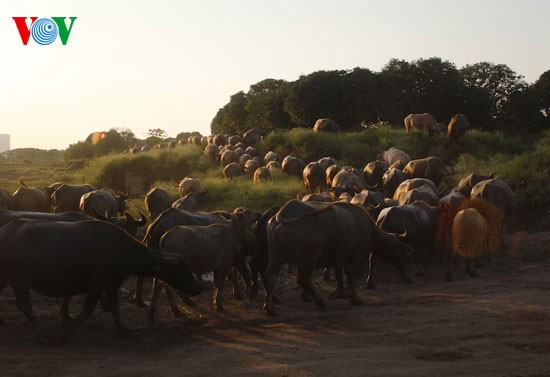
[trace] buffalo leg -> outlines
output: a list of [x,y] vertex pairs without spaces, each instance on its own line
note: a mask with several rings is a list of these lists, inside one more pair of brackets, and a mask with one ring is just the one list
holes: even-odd
[[[245,288],[247,292],[250,291],[252,284],[253,284],[251,274],[250,268],[248,266],[245,260],[242,260],[238,261],[235,267],[241,276],[245,284]],[[243,298],[244,300],[244,296],[243,294]]]
[[165,284],[163,284],[165,292],[166,292],[168,301],[174,316],[179,317],[183,316],[183,314],[179,309],[176,302],[174,294],[174,290],[172,288]]
[[70,322],[65,324],[65,341],[70,332],[71,332],[78,326],[85,321],[91,317],[99,301],[100,297],[100,293],[96,292],[89,292],[86,296],[83,306],[82,310],[76,318]]
[[298,265],[298,282],[304,291],[312,297],[314,302],[322,309],[326,309],[327,306],[325,302],[315,289],[311,282],[313,271],[313,266],[307,265]]
[[329,295],[329,298],[332,299],[341,298],[343,294],[344,290],[343,276],[342,269],[337,267],[334,269],[337,286],[336,290]]
[[266,293],[266,301],[264,305],[264,309],[266,310],[267,314],[274,316],[278,314],[274,306],[274,298],[275,300],[274,292],[275,284],[276,286],[278,276],[283,265],[283,262],[278,255],[270,255],[269,262],[265,274],[264,285]]
[[226,271],[214,271],[213,278],[214,276],[214,285],[213,302],[218,312],[222,312],[224,310],[222,302],[222,294],[226,276]]
[[465,262],[465,272],[472,277],[477,277],[477,273],[476,272],[472,266],[472,262],[471,259],[467,258]]
[[143,285],[145,281],[145,277],[138,276],[137,278],[136,285],[136,289],[134,297],[134,302],[136,306],[142,308],[148,306],[144,303],[143,298]]
[[238,282],[238,279],[233,268],[230,268],[227,273],[227,276],[232,285],[233,290],[233,294],[236,300],[241,301],[243,301],[245,297]]
[[455,261],[456,255],[456,253],[450,251],[448,259],[448,264],[446,274],[446,280],[447,282],[451,282],[454,280],[453,277],[453,269]]
[[57,344],[63,344],[63,339],[52,335],[47,333],[33,312],[30,297],[30,292],[28,288],[24,288],[14,287],[12,284],[12,288],[16,299],[16,304],[19,310],[21,310],[27,318],[38,333],[38,338],[40,343],[48,345]]
[[[256,256],[253,256],[249,264],[250,265],[251,279],[251,286],[247,289],[248,299],[254,299],[257,295],[259,288],[259,282],[258,275],[260,272],[261,268],[259,265],[258,257],[257,259]],[[262,281],[265,282],[265,265],[262,274]]]
[[363,305],[364,303],[358,295],[357,290],[361,283],[361,279],[363,271],[360,261],[356,261],[356,263],[351,263],[345,268],[346,276],[348,283],[348,288],[344,292],[344,296],[349,298],[351,303],[354,305]]
[[154,318],[158,302],[162,288],[162,285],[159,279],[155,278],[153,280],[153,290],[151,302],[149,307],[148,316],[148,320],[151,325],[154,324]]
[[116,289],[112,289],[105,293],[105,300],[108,304],[115,324],[116,325],[119,336],[125,338],[132,334],[122,323],[120,317],[120,306],[119,301],[118,290]]
[[369,255],[368,268],[367,287],[367,289],[373,289],[375,288],[374,279],[375,259],[376,258],[373,252],[372,254],[372,251]]

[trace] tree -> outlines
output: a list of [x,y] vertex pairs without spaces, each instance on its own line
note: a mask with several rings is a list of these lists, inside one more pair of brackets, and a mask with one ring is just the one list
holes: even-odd
[[105,132],[105,136],[95,145],[95,155],[100,156],[105,155],[112,152],[121,152],[128,149],[129,145],[125,139],[114,129],[110,129],[109,131]]
[[463,67],[460,72],[467,87],[475,87],[484,91],[490,100],[490,114],[491,120],[497,120],[503,113],[504,109],[514,93],[520,92],[526,89],[527,85],[522,76],[516,73],[506,65],[502,64],[495,64],[487,62],[481,62]]
[[237,133],[246,128],[246,112],[245,108],[247,99],[246,94],[242,91],[230,96],[230,101],[223,108],[219,109],[216,115],[211,122],[211,129],[212,133]]
[[146,136],[148,137],[152,137],[162,139],[166,138],[168,136],[166,132],[163,130],[159,128],[154,128],[156,129],[150,129],[146,132]]
[[542,74],[534,84],[535,95],[537,96],[538,102],[539,107],[543,112],[547,118],[550,118],[550,69]]

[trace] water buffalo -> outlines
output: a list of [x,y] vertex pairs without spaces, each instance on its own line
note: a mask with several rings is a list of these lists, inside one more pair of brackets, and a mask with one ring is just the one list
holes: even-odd
[[404,173],[400,170],[396,168],[390,167],[384,174],[382,178],[382,192],[386,198],[392,198],[396,190],[402,182],[406,180]]
[[227,136],[226,142],[227,144],[236,145],[241,142],[242,142],[243,139],[242,138],[240,135],[232,135],[228,137]]
[[328,118],[321,118],[323,119],[318,119],[315,123],[313,127],[313,131],[316,132],[339,132],[340,128],[339,124],[333,120]]
[[450,258],[446,276],[447,281],[453,281],[453,268],[455,255],[457,254],[465,259],[466,263],[465,270],[470,276],[475,277],[477,276],[471,264],[471,259],[482,256],[486,250],[487,234],[487,223],[483,216],[474,208],[469,208],[458,212],[453,221],[451,233],[452,251],[453,249],[452,257]]
[[0,227],[6,224],[15,219],[33,219],[55,221],[62,221],[73,222],[77,221],[90,220],[95,219],[88,215],[78,212],[50,213],[30,211],[2,210],[0,210]]
[[393,199],[398,201],[398,205],[412,204],[415,201],[423,201],[433,206],[438,205],[439,198],[437,189],[431,180],[422,178],[411,178],[413,179],[408,179],[402,182],[395,191]]
[[460,113],[456,113],[451,119],[447,127],[447,139],[445,142],[445,146],[447,147],[452,144],[456,142],[460,137],[464,135],[469,125],[466,116]]
[[473,173],[461,179],[456,187],[452,191],[461,193],[463,195],[467,198],[469,198],[471,193],[472,187],[478,183],[485,180],[495,178],[497,173],[492,173],[489,175],[485,175]]
[[286,174],[297,177],[302,178],[302,175],[305,164],[302,159],[294,156],[289,155],[284,158],[282,162],[282,169]]
[[408,205],[386,208],[381,211],[377,219],[376,224],[382,229],[388,232],[397,233],[406,233],[406,242],[414,248],[414,258],[418,269],[416,274],[423,275],[427,265],[433,254],[434,248],[434,231],[437,227],[437,222],[438,208],[430,206],[423,202],[416,202]]
[[200,181],[194,178],[190,177],[184,177],[179,183],[176,187],[178,187],[178,191],[180,195],[180,197],[184,197],[191,193],[197,193],[201,191],[201,186]]
[[62,185],[61,183],[55,183],[47,187],[28,187],[21,179],[20,181],[22,186],[13,193],[13,209],[23,211],[29,211],[50,212],[51,206],[51,195],[58,187]]
[[326,182],[328,188],[332,187],[332,182],[334,178],[342,168],[337,165],[331,165],[325,170]]
[[257,143],[261,138],[267,134],[265,130],[261,128],[252,128],[246,131],[243,136],[243,141],[246,145],[251,146]]
[[214,161],[218,159],[219,149],[219,147],[215,144],[207,144],[207,145],[204,150],[205,155],[211,160]]
[[378,159],[382,160],[386,163],[388,167],[393,167],[401,170],[406,166],[411,159],[409,155],[405,152],[395,147],[390,147],[387,151],[383,151],[379,156],[378,154]]
[[356,291],[361,282],[371,253],[387,253],[398,263],[404,264],[402,253],[410,249],[397,236],[388,234],[376,227],[368,214],[361,207],[346,203],[332,203],[304,202],[292,200],[279,210],[276,215],[269,220],[267,227],[267,236],[269,248],[269,261],[266,273],[266,300],[265,307],[269,315],[276,315],[273,292],[279,272],[284,262],[296,264],[298,268],[298,283],[320,308],[326,308],[325,302],[312,285],[311,278],[316,267],[334,267],[337,272],[345,271],[349,287],[344,291],[341,273],[337,274],[338,288],[331,297],[338,298],[349,298],[354,305],[362,303]]
[[[16,219],[0,229],[0,281],[3,287],[10,285],[15,295],[17,307],[22,311],[36,329],[40,341],[48,344],[65,343],[69,333],[92,315],[101,295],[104,294],[120,336],[126,336],[128,331],[121,321],[118,297],[118,289],[126,278],[132,275],[157,277],[178,289],[193,295],[200,294],[200,287],[185,264],[180,257],[161,254],[145,246],[115,225],[96,220],[71,223],[25,219]],[[63,334],[58,337],[47,332],[33,313],[30,298],[30,290],[52,297],[64,297],[82,294],[87,294],[81,314],[73,321],[65,325]]]
[[303,179],[308,193],[312,193],[317,191],[322,192],[326,184],[325,170],[322,167],[318,162],[310,162],[303,170]]
[[280,162],[271,160],[273,161],[266,162],[266,167],[271,170],[278,169],[282,169]]
[[127,207],[126,200],[130,194],[119,192],[115,193],[111,188],[102,188],[102,189],[89,192],[81,196],[79,208],[80,211],[91,216],[98,214],[109,217],[115,217],[119,214],[123,214]]
[[240,165],[236,162],[233,162],[229,164],[223,169],[223,174],[225,178],[230,179],[232,179],[238,176],[240,176],[244,174],[244,172]]
[[[223,311],[222,294],[226,276],[233,274],[232,269],[240,260],[244,261],[246,255],[243,251],[246,231],[249,225],[246,213],[232,213],[230,221],[222,224],[213,224],[206,226],[177,226],[165,233],[160,240],[160,249],[166,253],[179,255],[193,273],[204,273],[213,271],[214,283],[215,288],[213,302],[217,311]],[[160,287],[156,284],[153,291],[153,296],[149,310],[149,322],[153,322],[160,291]],[[238,290],[238,285],[234,285],[234,290]],[[230,280],[235,281],[234,277]]]
[[187,195],[176,200],[172,203],[171,207],[183,210],[193,210],[206,196],[208,192],[207,190],[203,190],[203,191],[192,193],[187,194]]
[[260,168],[261,166],[260,162],[258,160],[254,159],[249,159],[244,165],[244,171],[248,176],[253,177],[256,170]]
[[363,184],[360,177],[353,173],[345,169],[341,169],[334,177],[332,180],[331,188],[338,188],[342,190],[342,191],[346,191],[354,194],[361,191],[363,188]]
[[439,130],[438,124],[434,116],[428,113],[424,113],[420,114],[410,114],[404,118],[404,123],[407,134],[410,130],[414,129],[423,131],[427,134],[431,134]]
[[265,167],[258,167],[254,172],[253,178],[255,183],[259,183],[263,181],[270,180],[271,180],[271,171],[269,168]]
[[264,161],[266,165],[270,162],[273,161],[275,161],[279,163],[282,163],[282,158],[276,153],[272,151],[268,151],[265,155],[264,157]]
[[367,187],[371,189],[378,189],[382,188],[382,179],[384,174],[387,170],[388,166],[385,162],[379,161],[373,161],[366,164],[363,170],[364,178]]
[[325,171],[329,166],[336,165],[338,164],[337,160],[332,157],[323,157],[317,161]]
[[497,178],[494,178],[482,181],[473,186],[471,192],[471,198],[474,199],[478,198],[483,199],[492,204],[502,212],[503,217],[503,221],[511,222],[517,211],[517,200],[514,192],[506,182]]
[[247,161],[251,160],[252,158],[253,157],[246,153],[244,153],[239,157],[239,161],[238,161],[242,168],[244,169],[244,167]]
[[172,206],[173,199],[171,195],[164,188],[155,187],[148,192],[144,200],[145,207],[150,216],[151,221],[153,221],[165,210]]
[[63,184],[56,189],[51,195],[51,201],[53,205],[53,212],[79,211],[79,207],[80,201],[81,196],[87,193],[92,191],[97,190],[94,186],[88,184],[80,185],[75,185]]
[[431,156],[422,159],[412,160],[407,164],[403,170],[403,173],[409,178],[426,178],[431,180],[437,187],[441,181],[449,172],[442,161],[439,157]]
[[365,208],[374,220],[377,218],[381,210],[387,207],[386,203],[385,203],[383,194],[379,192],[365,189],[358,193],[352,198],[351,203],[354,204],[359,204],[365,207]]
[[2,188],[0,188],[0,209],[13,209],[13,197],[11,193],[6,190]]

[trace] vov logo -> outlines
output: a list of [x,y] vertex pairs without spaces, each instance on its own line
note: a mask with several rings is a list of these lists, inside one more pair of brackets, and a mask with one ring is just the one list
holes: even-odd
[[[53,17],[49,18],[27,17],[12,17],[18,29],[23,45],[27,45],[31,34],[33,39],[37,44],[44,45],[48,45],[54,42],[59,35],[59,37],[63,45],[66,45],[74,23],[77,17],[69,17],[70,21],[69,29],[64,22],[67,17]],[[27,26],[26,18],[30,18],[31,21],[29,26]]]

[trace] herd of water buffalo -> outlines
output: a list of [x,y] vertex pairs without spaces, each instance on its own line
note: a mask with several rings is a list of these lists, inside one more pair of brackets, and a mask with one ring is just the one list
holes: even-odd
[[[74,328],[91,316],[99,301],[111,312],[119,333],[124,336],[128,331],[120,321],[118,289],[128,276],[138,276],[134,303],[144,307],[142,287],[145,277],[153,277],[153,295],[149,310],[149,321],[153,323],[160,291],[165,288],[173,312],[180,315],[174,293],[186,303],[192,303],[191,296],[201,293],[201,284],[196,280],[204,273],[213,272],[215,309],[223,311],[222,292],[227,277],[231,281],[236,299],[245,298],[238,282],[242,276],[250,299],[258,294],[260,276],[266,291],[265,309],[269,315],[276,315],[274,289],[283,263],[297,266],[297,281],[303,290],[302,297],[324,308],[326,304],[311,282],[314,271],[320,267],[328,268],[325,275],[335,274],[337,285],[331,297],[348,299],[354,304],[362,303],[356,289],[366,280],[367,286],[374,287],[374,262],[381,260],[395,267],[404,283],[411,281],[407,273],[408,261],[413,259],[417,274],[424,274],[434,252],[439,250],[449,256],[446,279],[452,282],[456,254],[463,258],[466,272],[474,277],[476,273],[470,261],[499,249],[509,219],[516,213],[515,185],[491,175],[470,174],[451,189],[443,183],[452,172],[436,155],[412,160],[406,152],[395,148],[380,152],[379,160],[367,163],[362,172],[350,166],[341,167],[334,158],[328,157],[306,163],[297,157],[288,156],[283,159],[271,150],[261,159],[252,145],[262,133],[252,130],[254,137],[217,135],[189,142],[204,146],[205,154],[222,163],[225,176],[229,178],[228,167],[255,177],[260,184],[274,168],[302,178],[308,193],[261,214],[242,207],[230,211],[194,212],[204,193],[198,180],[186,176],[178,186],[181,198],[175,201],[165,189],[153,188],[147,193],[144,203],[151,220],[141,241],[136,238],[137,229],[148,221],[144,215],[138,221],[125,212],[127,195],[107,188],[57,183],[44,187],[21,187],[12,194],[0,188],[0,290],[10,285],[18,307],[36,329],[43,343],[63,343]],[[48,334],[33,313],[29,290],[51,297],[62,297],[61,313],[65,326],[63,335]],[[86,294],[82,312],[72,320],[68,311],[70,296]]]

